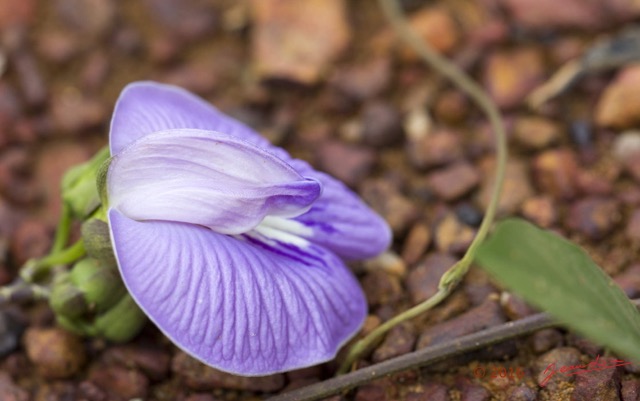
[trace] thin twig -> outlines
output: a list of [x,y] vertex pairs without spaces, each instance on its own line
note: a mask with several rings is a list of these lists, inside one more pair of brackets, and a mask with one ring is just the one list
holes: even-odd
[[[409,369],[415,369],[441,361],[457,355],[463,354],[535,332],[542,329],[559,326],[557,322],[553,320],[545,313],[540,313],[515,321],[509,322],[472,334],[464,336],[403,355],[356,371],[270,398],[269,401],[312,401],[328,397],[335,394],[349,390],[365,383]],[[640,298],[632,301],[636,307],[640,306]]]

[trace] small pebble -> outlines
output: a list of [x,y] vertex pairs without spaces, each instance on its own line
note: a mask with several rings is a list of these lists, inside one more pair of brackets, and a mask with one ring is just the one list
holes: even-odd
[[[575,382],[575,387],[571,397],[571,401],[611,401],[620,400],[621,377],[623,370],[621,367],[611,369],[595,370],[587,374],[577,375]],[[598,360],[602,363],[609,365],[613,364],[614,358],[605,358],[603,357]]]
[[410,138],[405,148],[410,162],[416,169],[424,169],[444,165],[462,158],[463,154],[462,140],[460,133],[449,130],[436,130],[418,139]]
[[447,201],[453,201],[467,194],[479,184],[480,180],[480,176],[476,169],[470,164],[466,162],[461,162],[443,168],[432,173],[426,178],[429,186],[440,199]]
[[398,191],[395,185],[387,180],[378,179],[374,180],[366,180],[361,187],[360,195],[374,210],[382,216],[392,229],[395,237],[401,237],[419,217],[419,212],[416,204],[400,193]]
[[345,144],[341,142],[326,142],[317,149],[316,157],[320,168],[350,186],[355,186],[369,175],[376,162],[376,154],[370,149]]
[[387,333],[384,340],[381,345],[376,348],[372,356],[372,360],[375,364],[407,353],[412,352],[417,337],[413,325],[405,322],[396,326]]
[[409,231],[403,244],[401,256],[406,265],[411,266],[418,262],[418,261],[428,249],[431,242],[431,231],[427,225],[422,223],[416,223]]
[[24,336],[24,345],[29,359],[43,377],[53,379],[70,378],[80,371],[86,360],[86,352],[84,347],[80,338],[60,328],[41,328],[29,327]]
[[450,320],[425,329],[419,338],[416,348],[420,349],[475,332],[504,323],[506,321],[499,303],[494,299],[488,299],[483,303]]
[[500,298],[500,302],[503,308],[505,314],[509,320],[518,320],[536,313],[536,310],[529,305],[521,298],[515,295],[508,292],[503,292]]
[[464,252],[472,242],[476,232],[475,229],[464,224],[460,221],[454,213],[447,213],[437,225],[434,238],[435,240],[436,249],[441,252],[456,254]]
[[537,391],[536,391],[525,385],[521,385],[516,387],[511,388],[507,393],[506,401],[537,401]]
[[540,386],[543,382],[545,388],[552,392],[556,391],[562,383],[571,382],[575,381],[575,376],[566,376],[559,374],[552,375],[550,370],[545,372],[548,368],[552,369],[555,365],[555,369],[559,369],[563,366],[577,365],[581,363],[580,359],[581,355],[579,351],[575,348],[569,347],[562,347],[553,349],[537,358],[534,364],[534,379]]
[[417,304],[427,299],[435,294],[441,277],[445,272],[458,261],[448,254],[438,253],[433,253],[428,256],[420,263],[416,267],[410,271],[405,281],[405,285],[408,289],[413,304]]
[[443,92],[437,99],[434,108],[434,116],[439,120],[451,124],[460,123],[465,119],[469,111],[469,102],[467,98],[458,91],[453,90],[449,90]]
[[564,223],[570,229],[579,232],[593,240],[599,240],[603,238],[615,228],[621,218],[618,202],[613,199],[594,197],[580,199],[571,206]]
[[563,335],[556,329],[545,329],[535,332],[531,337],[531,344],[534,352],[538,353],[542,353],[550,350],[555,347],[561,346],[563,341]]
[[368,259],[363,263],[366,269],[370,271],[374,271],[379,270],[396,276],[402,278],[406,276],[407,272],[406,263],[398,255],[391,251],[387,251],[372,259]]
[[[527,165],[523,160],[510,158],[507,162],[502,192],[498,204],[498,214],[512,214],[516,212],[522,203],[533,195],[533,188],[531,182]],[[483,178],[477,199],[480,210],[486,210],[490,201],[494,187],[495,179],[495,168],[496,166],[494,158],[486,158],[481,164],[481,169]]]
[[285,376],[281,374],[259,377],[247,377],[237,376],[214,369],[205,365],[189,356],[183,352],[177,352],[173,358],[171,368],[174,376],[178,378],[182,384],[187,386],[189,389],[199,391],[210,391],[218,388],[266,392],[276,392],[285,386]]
[[622,381],[621,386],[621,391],[622,401],[640,401],[640,380],[633,378],[635,379],[626,379]]
[[558,141],[562,133],[561,127],[556,123],[547,119],[539,117],[520,117],[514,122],[513,133],[518,142],[529,149],[536,150],[540,150],[550,146]]
[[389,84],[391,76],[390,60],[386,57],[374,57],[360,63],[351,65],[343,66],[336,70],[330,80],[330,84],[336,87],[342,93],[356,100],[366,100],[381,93]]
[[640,297],[640,264],[633,264],[626,269],[623,273],[615,276],[614,280],[618,286],[620,286],[627,296],[632,299]]
[[364,143],[371,146],[382,147],[392,145],[402,139],[402,128],[401,117],[399,113],[391,104],[378,100],[366,104],[363,109],[361,114],[363,135]]
[[632,65],[621,70],[613,81],[609,84],[600,98],[595,110],[595,121],[599,126],[610,127],[617,129],[622,129],[633,128],[640,120],[640,115],[636,112],[640,107],[640,100],[636,95],[635,89],[640,83],[640,66],[636,65]]
[[2,395],[2,399],[8,401],[28,401],[31,399],[29,393],[16,384],[6,372],[0,372],[0,394]]
[[479,227],[482,221],[483,217],[482,212],[477,209],[472,205],[468,203],[463,203],[455,207],[455,214],[461,222],[467,225],[475,228]]
[[373,271],[365,275],[361,282],[362,287],[367,298],[368,303],[371,307],[392,303],[401,299],[403,293],[399,278],[395,276],[379,270],[377,271]]
[[103,390],[108,393],[127,400],[138,398],[146,399],[149,389],[149,379],[139,371],[134,369],[129,369],[116,366],[94,366],[89,375],[89,380]]
[[521,205],[521,214],[528,220],[543,228],[550,228],[558,221],[558,208],[551,197],[547,196],[541,196],[529,198]]
[[448,389],[446,385],[440,383],[429,381],[421,384],[418,391],[414,392],[408,393],[406,397],[406,401],[450,401]]
[[555,149],[546,151],[535,158],[533,162],[534,179],[537,186],[540,190],[555,198],[564,199],[572,199],[577,193],[577,183],[578,163],[574,152],[566,148],[561,149]]

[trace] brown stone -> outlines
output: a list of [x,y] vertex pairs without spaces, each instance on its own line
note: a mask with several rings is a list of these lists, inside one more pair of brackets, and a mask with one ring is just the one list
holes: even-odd
[[530,388],[525,385],[521,385],[516,387],[511,388],[507,393],[506,401],[537,401],[537,391]]
[[432,381],[421,384],[418,391],[412,392],[406,395],[406,401],[450,401],[448,389],[446,385]]
[[632,243],[636,245],[640,245],[640,208],[636,208],[632,213],[628,221],[625,231],[628,240]]
[[463,157],[462,139],[459,132],[448,130],[436,130],[425,135],[415,138],[410,138],[405,148],[409,159],[413,166],[419,169],[423,169],[448,164]]
[[[525,200],[532,196],[533,190],[527,166],[522,160],[510,158],[507,163],[503,187],[498,205],[498,212],[501,214],[514,214]],[[492,158],[487,158],[481,163],[481,168],[483,180],[477,200],[480,208],[486,210],[490,201],[495,181],[495,160]]]
[[458,91],[453,90],[449,90],[444,92],[438,97],[434,106],[434,114],[437,119],[449,123],[458,123],[464,120],[469,111],[469,101],[463,94]]
[[198,391],[209,391],[218,388],[265,392],[276,392],[285,386],[285,376],[281,374],[259,377],[245,377],[232,375],[207,366],[189,356],[183,352],[179,352],[173,357],[171,369],[174,375],[190,389]]
[[598,125],[620,129],[630,128],[640,123],[640,96],[635,89],[640,85],[640,66],[636,65],[625,68],[621,71],[603,93],[596,107],[595,114],[595,120]]
[[435,239],[436,249],[441,252],[450,253],[460,253],[466,250],[475,236],[476,231],[475,229],[464,224],[459,220],[455,213],[447,213],[438,223],[435,232]]
[[455,200],[465,195],[475,188],[480,181],[480,176],[477,170],[470,164],[466,162],[460,162],[441,169],[429,175],[427,179],[429,187],[435,192],[437,196],[446,201],[450,201]]
[[536,184],[540,190],[556,198],[565,199],[573,198],[577,192],[577,181],[578,163],[574,152],[567,148],[546,151],[535,158],[533,162],[534,178]]
[[364,178],[368,176],[376,161],[375,153],[369,149],[332,141],[321,145],[316,154],[320,168],[347,184],[347,185],[354,186],[360,183]]
[[419,212],[414,202],[410,200],[398,191],[394,185],[387,180],[366,180],[361,189],[361,195],[366,202],[377,212],[382,216],[392,229],[394,236],[401,236],[418,217]]
[[342,93],[355,99],[360,100],[368,99],[379,94],[388,86],[391,75],[390,60],[386,57],[374,57],[359,63],[345,66],[338,69],[330,79],[330,83]]
[[390,104],[382,101],[373,101],[366,104],[363,109],[361,115],[363,135],[364,143],[371,146],[380,147],[391,145],[402,139],[402,124],[400,114],[396,108]]
[[614,199],[595,197],[584,198],[576,202],[572,205],[566,218],[565,223],[568,228],[579,232],[594,240],[602,239],[606,235],[612,231],[621,219],[618,202]]
[[381,345],[376,348],[372,356],[372,361],[375,363],[381,362],[407,353],[412,351],[417,337],[413,326],[409,323],[405,322],[396,326],[387,333],[384,340]]
[[252,31],[252,41],[253,61],[257,74],[262,77],[290,79],[304,84],[312,84],[318,81],[324,71],[348,45],[351,37],[351,31],[347,19],[345,2],[341,0],[313,0],[302,2],[294,0],[255,0],[250,2],[254,25]]
[[484,67],[483,80],[485,86],[499,107],[504,108],[511,108],[520,104],[533,88],[542,82],[545,72],[542,53],[536,48],[519,47],[512,50],[502,50],[491,53],[486,59]]
[[410,272],[405,282],[405,286],[407,287],[413,303],[417,304],[427,299],[435,294],[441,277],[445,272],[458,261],[450,255],[439,253],[435,253],[428,256],[412,270]]
[[[460,38],[459,30],[454,20],[448,10],[440,7],[426,7],[412,14],[409,21],[412,28],[418,35],[436,51],[442,53],[449,53],[455,48]],[[406,60],[411,60],[416,61],[418,57],[413,49],[402,41],[401,46],[401,56]]]
[[509,320],[518,320],[536,313],[536,310],[530,306],[521,298],[516,295],[506,292],[505,291],[502,295],[500,300],[505,314]]
[[622,381],[621,386],[621,391],[622,401],[640,401],[640,380],[636,379],[627,379]]
[[428,226],[422,223],[416,223],[409,231],[403,244],[401,255],[402,258],[408,266],[414,265],[427,250],[431,242],[431,232]]
[[561,127],[556,123],[547,119],[539,117],[520,117],[514,122],[513,133],[518,142],[529,149],[538,150],[548,147],[558,141],[561,135],[562,131]]
[[107,349],[103,355],[105,362],[111,364],[117,364],[130,369],[138,369],[145,373],[149,378],[156,381],[161,380],[166,377],[169,372],[171,359],[169,353],[159,348],[144,346],[137,344],[115,346]]
[[552,392],[557,390],[561,383],[566,382],[573,382],[576,376],[565,376],[561,374],[552,374],[553,369],[559,369],[563,366],[572,366],[580,364],[580,353],[577,349],[570,347],[560,347],[552,350],[542,355],[534,363],[533,374],[535,379],[538,384]]
[[521,212],[524,217],[542,228],[549,228],[557,222],[558,218],[558,210],[552,198],[548,196],[541,196],[537,197],[529,198],[521,205]]
[[138,398],[146,398],[149,387],[149,381],[147,377],[137,370],[124,368],[116,366],[96,366],[91,371],[89,375],[89,381],[93,383],[105,392],[128,400]]
[[84,347],[80,338],[62,329],[56,328],[29,328],[24,335],[24,345],[29,359],[43,377],[54,379],[68,378],[73,376],[80,371],[86,360],[86,353]]
[[364,291],[368,301],[369,305],[374,306],[387,304],[399,300],[402,296],[402,288],[399,279],[395,276],[382,271],[372,271],[363,278],[361,282]]
[[531,344],[533,349],[536,353],[540,353],[548,351],[553,348],[562,344],[563,338],[562,334],[558,330],[554,329],[544,329],[534,333],[531,337]]
[[428,328],[423,332],[418,341],[416,348],[420,349],[462,336],[476,332],[505,322],[505,318],[498,302],[494,299],[488,299],[479,306],[471,309],[459,316],[447,321]]
[[16,264],[21,265],[25,263],[28,259],[42,257],[48,253],[52,240],[51,230],[40,219],[30,218],[22,221],[15,231],[10,244],[11,253]]
[[[623,370],[620,366],[616,368],[591,371],[587,374],[577,375],[575,382],[575,387],[571,397],[571,401],[620,401],[621,377]],[[615,358],[599,358],[599,362],[608,366],[615,365]]]

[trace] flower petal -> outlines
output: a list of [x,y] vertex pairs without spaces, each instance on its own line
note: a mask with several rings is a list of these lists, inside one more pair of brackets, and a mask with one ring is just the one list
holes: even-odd
[[269,246],[248,238],[241,239],[219,234],[201,227],[187,224],[166,222],[135,222],[112,208],[108,213],[114,249],[125,284],[138,304],[150,318],[174,343],[197,359],[224,371],[247,376],[265,375],[314,365],[334,358],[339,347],[355,334],[366,316],[366,304],[363,293],[353,275],[336,256],[322,248],[311,245],[303,251],[293,246]]
[[354,193],[339,181],[324,173],[316,171],[304,161],[295,159],[288,162],[302,176],[316,179],[322,184],[323,190],[322,194],[308,212],[293,219],[312,229],[312,235],[299,234],[299,235],[327,248],[346,260],[353,260],[370,258],[378,255],[389,247],[392,239],[392,232],[385,220],[372,210]]
[[321,186],[316,180],[303,178],[293,168],[267,151],[230,136],[208,131],[183,129],[157,132],[140,139],[113,157],[107,176],[107,188],[110,206],[116,208],[128,217],[137,220],[162,220],[183,222],[202,225],[224,234],[239,234],[254,228],[267,215],[293,217],[305,212],[321,193]]
[[221,132],[238,138],[272,151],[277,148],[273,147],[267,140],[245,125],[222,113],[202,99],[181,88],[175,86],[148,81],[142,81],[127,85],[117,101],[111,123],[110,138],[109,142],[112,155],[116,155],[130,144],[143,137],[158,131],[189,128]]

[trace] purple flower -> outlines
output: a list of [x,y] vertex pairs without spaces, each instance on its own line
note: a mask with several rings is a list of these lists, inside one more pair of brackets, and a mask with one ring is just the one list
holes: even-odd
[[286,151],[273,146],[249,128],[223,114],[199,98],[179,88],[151,82],[139,82],[125,88],[116,105],[110,132],[111,163],[107,172],[108,216],[112,240],[123,280],[134,299],[156,325],[180,348],[207,364],[228,372],[249,376],[270,374],[314,365],[334,358],[338,349],[358,331],[366,315],[366,301],[357,281],[342,261],[373,257],[389,247],[390,231],[386,223],[340,182],[311,168],[306,162],[292,158]]

